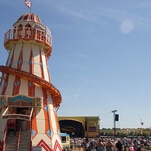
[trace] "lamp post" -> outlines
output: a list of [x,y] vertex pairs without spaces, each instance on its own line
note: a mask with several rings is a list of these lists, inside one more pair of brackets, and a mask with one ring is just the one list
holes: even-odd
[[117,112],[117,110],[114,110],[112,111],[113,115],[113,121],[114,129],[113,127],[114,133],[114,137],[116,134],[116,127],[115,116],[115,112]]

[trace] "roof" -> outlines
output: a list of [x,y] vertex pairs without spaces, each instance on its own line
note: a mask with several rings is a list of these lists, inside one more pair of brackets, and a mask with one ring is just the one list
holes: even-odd
[[24,21],[31,21],[42,24],[41,19],[39,18],[40,17],[33,13],[26,13],[22,15],[21,15],[17,21],[17,22]]
[[69,134],[65,133],[60,133],[60,136],[63,136],[61,137],[66,136],[71,136]]

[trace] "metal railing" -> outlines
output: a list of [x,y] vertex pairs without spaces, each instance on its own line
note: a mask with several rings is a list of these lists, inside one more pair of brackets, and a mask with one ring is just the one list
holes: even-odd
[[18,135],[17,147],[17,151],[19,151],[20,144],[21,136],[21,130],[20,128]]
[[37,28],[30,28],[26,27],[22,27],[20,28],[15,28],[8,30],[5,34],[4,40],[4,44],[8,42],[10,40],[26,39],[29,40],[35,40],[46,43],[47,44],[51,46],[52,44],[52,38],[51,33],[49,33],[45,30],[41,30]]
[[8,108],[9,110],[10,106],[8,106],[2,115],[2,118],[5,119],[15,119],[13,118],[18,119],[26,120],[30,121],[31,119],[31,117],[33,113],[33,106],[31,109],[30,115],[22,114],[16,114],[12,113],[14,114],[10,113],[9,114]]
[[3,141],[2,142],[2,151],[5,151],[6,145],[6,140],[7,132],[7,128],[5,128]]

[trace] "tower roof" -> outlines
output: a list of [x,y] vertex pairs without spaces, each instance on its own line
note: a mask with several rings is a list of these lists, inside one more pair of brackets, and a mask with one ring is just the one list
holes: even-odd
[[19,17],[18,21],[17,19],[17,22],[26,21],[32,21],[33,22],[42,24],[41,19],[39,18],[40,17],[33,13],[26,13]]

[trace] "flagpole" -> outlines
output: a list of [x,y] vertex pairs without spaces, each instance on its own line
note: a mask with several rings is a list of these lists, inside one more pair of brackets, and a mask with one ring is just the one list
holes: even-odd
[[30,11],[31,14],[32,3],[31,1],[31,7],[29,7]]
[[30,4],[30,12],[31,14],[32,3],[31,1]]

